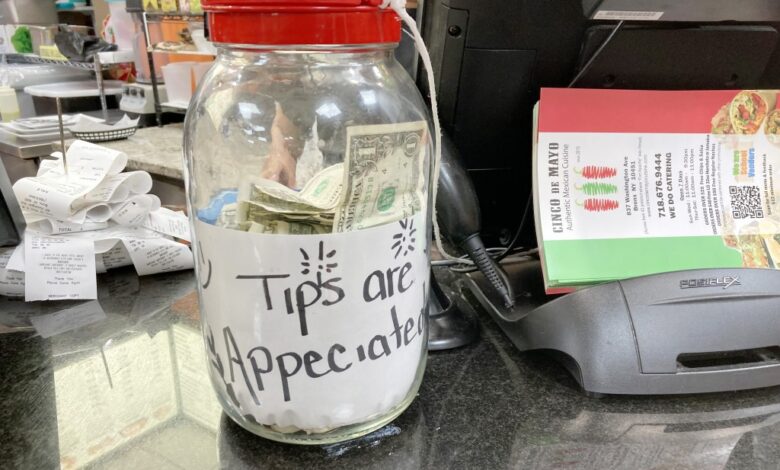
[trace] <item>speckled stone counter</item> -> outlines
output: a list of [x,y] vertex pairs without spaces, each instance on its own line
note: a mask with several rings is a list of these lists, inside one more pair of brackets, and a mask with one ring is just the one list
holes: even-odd
[[485,313],[477,312],[482,323],[481,340],[458,350],[430,354],[422,390],[413,405],[393,423],[366,437],[346,443],[321,447],[298,447],[266,441],[241,429],[222,413],[210,388],[200,334],[193,275],[189,272],[138,278],[132,270],[122,270],[99,277],[99,305],[104,314],[67,321],[51,337],[44,338],[31,326],[71,304],[27,304],[0,299],[0,467],[14,469],[213,469],[286,468],[381,469],[507,469],[777,469],[780,465],[780,388],[734,393],[672,397],[610,397],[597,400],[585,397],[565,370],[544,355],[517,352]]
[[101,145],[124,152],[128,155],[127,171],[134,170],[146,171],[155,176],[161,176],[177,180],[183,180],[183,159],[182,152],[183,130],[182,124],[169,124],[163,127],[152,126],[138,129],[135,134],[127,139],[103,143]]

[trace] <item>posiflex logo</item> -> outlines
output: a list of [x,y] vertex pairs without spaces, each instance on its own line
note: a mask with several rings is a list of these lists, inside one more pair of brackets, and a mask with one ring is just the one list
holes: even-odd
[[738,276],[724,276],[720,277],[701,278],[689,279],[684,279],[679,282],[680,289],[702,288],[713,287],[720,287],[725,290],[733,286],[740,286],[741,284]]

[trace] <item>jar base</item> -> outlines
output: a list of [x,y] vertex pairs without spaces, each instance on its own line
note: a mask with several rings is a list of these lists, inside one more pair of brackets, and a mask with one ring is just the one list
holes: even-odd
[[339,427],[323,433],[314,433],[310,434],[302,431],[290,433],[285,433],[274,430],[268,426],[252,422],[243,417],[236,416],[231,408],[221,403],[221,397],[218,397],[224,412],[231,420],[249,432],[263,438],[286,444],[311,445],[325,445],[343,442],[364,436],[381,428],[393,421],[408,408],[417,396],[420,381],[414,391],[404,400],[388,412],[377,418],[361,423]]

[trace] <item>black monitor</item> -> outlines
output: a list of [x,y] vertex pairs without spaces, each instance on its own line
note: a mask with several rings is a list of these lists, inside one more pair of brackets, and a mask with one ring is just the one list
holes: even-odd
[[[460,150],[477,189],[483,215],[483,231],[492,243],[509,236],[517,225],[531,190],[531,141],[532,111],[541,87],[574,87],[645,89],[780,89],[780,50],[777,46],[780,26],[780,0],[427,0],[423,5],[423,33],[433,58],[442,123]],[[536,242],[530,223],[521,240],[528,244]],[[427,84],[417,79],[423,91]]]

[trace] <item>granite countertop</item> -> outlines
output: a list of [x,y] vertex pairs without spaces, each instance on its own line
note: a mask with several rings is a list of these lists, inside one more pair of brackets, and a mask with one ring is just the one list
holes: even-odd
[[127,171],[136,170],[146,171],[155,176],[161,176],[177,180],[183,180],[183,157],[182,153],[183,133],[183,124],[169,124],[163,127],[151,127],[139,128],[134,135],[127,139],[102,143],[100,145],[124,152],[128,155]]
[[482,326],[480,341],[457,350],[430,353],[423,386],[413,405],[392,424],[356,441],[321,447],[297,447],[264,440],[243,430],[224,415],[216,401],[207,376],[192,272],[138,278],[133,270],[119,270],[99,277],[99,299],[62,324],[51,315],[73,304],[19,302],[0,297],[0,460],[5,468],[187,469],[242,468],[436,469],[471,468],[703,469],[779,468],[780,462],[780,387],[743,392],[669,397],[585,397],[565,369],[542,354],[519,353],[484,312],[474,311],[461,297],[459,306],[479,316]]

